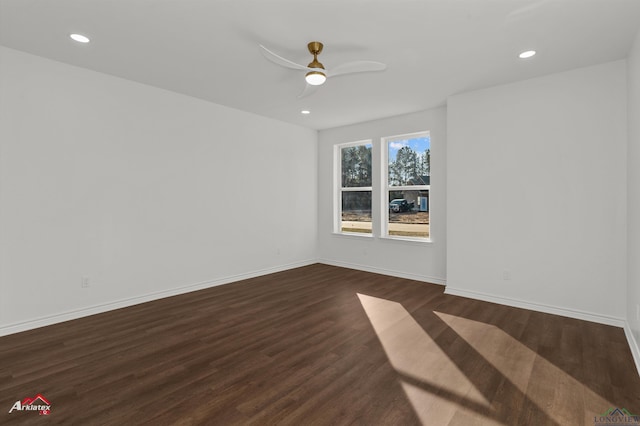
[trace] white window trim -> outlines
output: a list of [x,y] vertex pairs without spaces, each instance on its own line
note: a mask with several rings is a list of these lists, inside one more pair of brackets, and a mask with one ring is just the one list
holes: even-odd
[[430,190],[429,203],[429,215],[431,218],[431,196],[430,185],[391,186],[389,186],[389,156],[388,143],[394,140],[403,139],[411,139],[423,136],[430,136],[430,131],[422,131],[413,133],[384,137],[381,138],[381,168],[382,174],[381,178],[382,182],[381,200],[380,208],[382,212],[381,222],[378,227],[379,231],[379,236],[383,239],[407,241],[421,243],[433,243],[432,235],[431,220],[429,222],[429,238],[389,235],[389,192],[393,191],[414,190],[418,191],[423,190]]
[[[372,233],[347,232],[342,230],[342,192],[359,191],[370,191],[373,199],[373,186],[363,187],[342,187],[342,163],[341,150],[348,147],[371,144],[372,154],[375,147],[371,139],[357,141],[334,145],[334,182],[333,186],[334,194],[334,215],[333,234],[359,237],[370,238],[374,236],[373,218],[372,221]],[[374,208],[373,203],[371,208]]]

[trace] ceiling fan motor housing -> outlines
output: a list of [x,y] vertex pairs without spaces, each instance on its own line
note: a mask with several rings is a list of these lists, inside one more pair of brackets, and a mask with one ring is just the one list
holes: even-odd
[[312,62],[308,64],[309,69],[310,68],[317,68],[324,69],[324,66],[317,59],[317,55],[321,53],[323,48],[323,44],[321,42],[313,41],[315,42],[310,42],[308,45],[309,52],[314,55],[314,58]]

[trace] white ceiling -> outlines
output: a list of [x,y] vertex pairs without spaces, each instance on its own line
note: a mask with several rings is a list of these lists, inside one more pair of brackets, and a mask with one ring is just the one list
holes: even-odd
[[[422,110],[445,104],[448,95],[603,62],[625,58],[640,24],[640,0],[211,0],[0,0],[0,45],[196,97],[242,110],[316,129],[323,129]],[[311,97],[297,99],[304,86],[303,72],[282,68],[264,59],[258,48],[258,43],[289,59],[306,65],[311,59],[305,45],[316,39],[326,44],[319,59],[327,68],[353,60],[383,61],[389,66],[386,72],[342,76],[331,79]],[[84,46],[68,39],[73,32],[88,35],[93,42]],[[530,60],[517,59],[518,52],[533,48],[540,53]],[[302,108],[312,111],[308,117],[300,114]]]

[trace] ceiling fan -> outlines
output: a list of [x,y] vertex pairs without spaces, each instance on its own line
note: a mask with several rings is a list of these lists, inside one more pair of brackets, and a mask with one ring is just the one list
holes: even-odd
[[374,61],[355,61],[342,64],[328,70],[319,62],[317,56],[323,51],[323,43],[314,40],[307,45],[309,51],[313,56],[313,61],[306,66],[293,62],[278,55],[268,49],[264,45],[259,45],[262,52],[265,57],[276,64],[291,69],[307,71],[305,75],[305,80],[307,84],[304,90],[298,97],[300,98],[311,94],[329,78],[347,74],[366,72],[383,71],[386,69],[386,64]]

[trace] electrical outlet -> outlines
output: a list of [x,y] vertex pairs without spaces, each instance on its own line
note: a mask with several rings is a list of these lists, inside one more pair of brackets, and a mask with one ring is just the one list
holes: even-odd
[[81,288],[86,288],[90,287],[90,278],[87,276],[83,276],[81,280]]
[[504,270],[503,273],[503,280],[510,280],[511,278],[511,274],[509,270]]
[[640,304],[636,304],[636,320],[640,321]]

